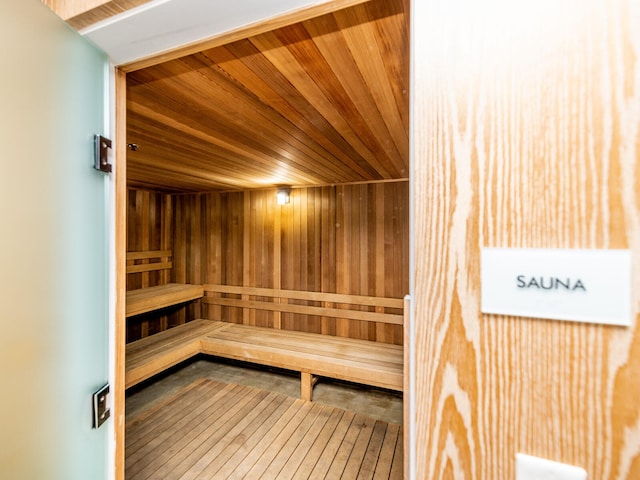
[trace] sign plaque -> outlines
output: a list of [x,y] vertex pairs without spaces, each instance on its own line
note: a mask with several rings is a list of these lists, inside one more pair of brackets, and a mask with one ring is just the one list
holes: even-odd
[[629,250],[547,249],[483,248],[481,252],[481,309],[483,313],[628,326],[632,321],[631,268],[631,254]]

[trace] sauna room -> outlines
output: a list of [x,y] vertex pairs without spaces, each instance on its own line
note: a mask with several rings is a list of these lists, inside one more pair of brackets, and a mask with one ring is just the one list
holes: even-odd
[[[383,478],[402,478],[403,298],[409,291],[409,2],[376,0],[127,73],[127,179],[126,478],[177,478],[186,473],[199,478],[225,478],[242,470],[251,478],[306,478],[314,472],[342,472],[349,479],[371,469]],[[266,383],[289,382],[294,388],[287,396],[251,386],[249,394],[212,377],[230,368],[255,381],[266,374]],[[386,398],[397,406],[393,419],[369,418],[366,411],[349,411]],[[323,403],[323,392],[333,389],[357,392],[344,411]],[[281,429],[267,434],[267,423],[292,425],[299,416],[301,425],[319,436]],[[143,419],[165,418],[166,430],[152,430]],[[204,377],[177,389],[191,370]],[[242,436],[249,461],[236,459]]]

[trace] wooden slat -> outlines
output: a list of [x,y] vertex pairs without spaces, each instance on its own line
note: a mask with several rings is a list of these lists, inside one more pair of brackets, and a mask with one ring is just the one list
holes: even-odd
[[[375,427],[378,422],[372,419],[366,419],[363,423],[363,428],[358,429],[357,436],[355,440],[353,449],[348,454],[348,460],[345,465],[342,474],[343,478],[352,478],[362,475],[363,478],[367,478],[370,472],[361,472],[362,467],[364,467],[364,460],[368,446],[380,440],[379,438],[374,439],[373,436]],[[331,469],[328,475],[331,475]],[[337,454],[340,455],[341,451]]]
[[[358,414],[356,414],[352,420],[345,434],[344,439],[336,451],[326,474],[326,478],[341,478],[346,467],[353,450],[356,445],[360,445],[357,441],[361,432],[367,433],[372,426],[374,422],[373,420]],[[348,472],[352,476],[345,475],[345,478],[352,478],[355,472]]]
[[[285,455],[279,455],[280,462],[272,464],[280,467],[277,472],[270,466],[265,475],[270,475],[277,474],[278,478],[293,478],[295,474],[300,478],[304,478],[298,470],[300,465],[312,452],[318,437],[327,426],[335,425],[335,421],[338,416],[335,408],[323,406],[315,420],[308,430],[304,433],[302,439],[295,448],[291,452],[287,459]],[[270,479],[276,477],[266,477]]]
[[251,452],[279,422],[286,423],[295,410],[292,406],[295,401],[292,397],[285,397],[277,396],[274,401],[263,410],[259,418],[239,435],[231,438],[223,444],[224,448],[209,464],[201,473],[201,478],[231,478],[231,472],[246,459],[247,452]]
[[139,273],[155,271],[162,270],[170,270],[173,266],[172,262],[156,262],[154,263],[135,265],[131,265],[126,267],[126,271],[129,275],[129,273]]
[[184,447],[179,450],[174,447],[175,454],[157,470],[150,468],[143,472],[143,476],[158,478],[176,477],[193,478],[197,475],[202,463],[207,460],[210,447],[217,445],[227,434],[232,434],[234,427],[241,425],[245,419],[260,411],[256,407],[268,396],[268,392],[255,390],[242,393],[235,399],[225,399],[217,405],[217,409],[211,409],[204,416],[195,419],[194,424],[185,426],[179,433],[184,439]]
[[277,178],[282,183],[297,185],[328,184],[406,178],[408,173],[408,69],[399,68],[403,61],[395,58],[408,56],[408,17],[403,0],[372,0],[383,5],[373,8],[357,6],[234,42],[130,73],[128,95],[129,115],[127,141],[143,145],[139,150],[129,152],[129,178],[132,186],[163,188],[169,191],[206,191],[220,189],[261,187],[264,178]]
[[[186,480],[198,478],[210,478],[211,464],[234,438],[246,436],[254,429],[256,423],[261,417],[266,416],[268,410],[272,410],[278,406],[273,403],[278,397],[276,393],[260,392],[244,409],[238,410],[237,414],[224,424],[224,428],[216,431],[214,435],[210,435],[196,448],[190,449],[189,454],[183,461],[180,470],[172,469],[171,473],[175,475],[183,471],[182,479]],[[166,472],[171,464],[165,464]]]
[[338,294],[319,292],[248,287],[241,286],[205,284],[204,287],[205,292],[209,292],[246,295],[276,297],[284,297],[291,299],[314,301],[342,303],[356,305],[377,306],[395,308],[403,308],[405,302],[400,298],[389,298],[370,296]]
[[158,250],[154,251],[148,251],[126,252],[126,260],[128,261],[144,259],[160,258],[167,257],[172,257],[172,250]]
[[315,420],[322,409],[322,405],[306,402],[301,408],[299,414],[274,438],[269,446],[263,453],[258,460],[248,472],[246,478],[276,478],[283,464],[289,457],[289,453],[298,446],[301,437]]
[[265,302],[250,300],[221,298],[208,296],[203,298],[204,303],[228,306],[249,309],[255,309],[293,313],[307,315],[323,316],[349,319],[402,325],[403,321],[403,315],[388,314],[372,312],[365,312],[352,310],[299,305],[279,303]]
[[402,454],[396,455],[397,450],[402,448],[402,436],[400,434],[402,429],[397,425],[389,424],[383,442],[375,469],[373,480],[384,480],[397,477],[398,475],[391,476],[391,471],[394,459],[398,457],[402,458]]
[[196,299],[201,298],[204,293],[202,285],[179,284],[171,283],[169,284],[128,291],[127,294],[126,316],[128,317],[174,305]]
[[313,334],[231,324],[223,325],[206,335],[202,342],[202,351],[208,354],[252,362],[372,385],[401,391],[403,387],[403,350],[399,346],[335,337]]
[[[328,336],[283,330],[279,331],[260,327],[251,327],[243,325],[226,324],[215,335],[216,340],[233,343],[243,339],[245,346],[268,350],[275,349],[288,354],[304,356],[338,362],[350,362],[355,366],[375,366],[390,372],[396,373],[399,365],[403,364],[399,356],[402,352],[402,348],[398,346],[345,338]],[[313,367],[309,367],[300,370],[314,372]],[[297,369],[295,365],[287,368]]]
[[[167,478],[168,472],[175,471],[177,478],[183,472],[188,471],[194,461],[189,462],[189,456],[202,442],[199,438],[202,434],[206,435],[210,430],[214,432],[226,423],[226,412],[232,418],[239,410],[243,410],[256,396],[258,392],[244,389],[235,385],[223,396],[219,391],[211,398],[201,399],[198,405],[194,402],[186,403],[185,407],[193,406],[189,411],[187,415],[178,413],[173,415],[174,423],[171,429],[156,429],[151,440],[135,453],[128,462],[127,469],[128,476],[139,476],[143,478]],[[156,451],[166,461],[158,465],[150,455]],[[183,441],[178,443],[174,442],[171,434],[178,434],[183,436]]]
[[[343,435],[339,426],[344,424],[344,417],[348,418],[354,414],[336,409],[332,411],[330,416],[323,428],[315,437],[314,441],[305,456],[300,459],[293,459],[289,461],[299,465],[295,473],[300,478],[313,478],[311,472],[325,451],[330,448],[331,442],[335,442],[341,440]],[[289,471],[286,464],[283,470],[283,475],[287,475]]]
[[345,440],[347,434],[356,415],[354,412],[345,411],[338,421],[335,430],[325,435],[326,442],[322,447],[322,451],[315,455],[319,457],[315,465],[303,464],[301,471],[309,474],[308,478],[326,477],[327,472],[331,467],[337,456],[337,452]]
[[242,448],[234,454],[232,458],[228,461],[218,470],[217,475],[220,478],[242,478],[243,473],[249,470],[262,453],[269,445],[272,438],[288,425],[298,412],[303,402],[299,400],[294,401],[289,397],[280,400],[280,403],[287,407],[280,415],[271,415],[267,416],[256,430],[257,435],[254,434],[242,445],[247,448]]

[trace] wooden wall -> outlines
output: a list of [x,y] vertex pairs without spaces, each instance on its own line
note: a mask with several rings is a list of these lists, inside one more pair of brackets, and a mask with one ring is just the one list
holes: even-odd
[[[408,182],[391,182],[334,187],[297,188],[292,191],[290,205],[276,206],[274,190],[184,195],[170,195],[134,189],[128,191],[128,251],[173,249],[173,267],[172,271],[131,274],[127,276],[127,290],[170,282],[236,285],[402,298],[409,290]],[[196,318],[207,318],[272,327],[276,319],[284,328],[401,344],[403,331],[399,326],[321,317],[246,311],[241,309],[190,302],[186,305],[128,319],[127,340],[131,341]]]
[[[128,189],[127,216],[127,252],[172,249],[173,245],[173,236],[172,209],[173,201],[170,195],[133,189]],[[161,316],[156,313],[137,316],[127,319],[127,341],[131,341],[166,329],[171,324],[185,323],[173,318],[181,308],[163,310]],[[171,271],[165,270],[131,274],[127,274],[126,289],[130,290],[168,283],[171,278]]]
[[[408,271],[408,185],[405,181],[335,187],[297,188],[292,191],[290,205],[278,206],[275,202],[275,190],[173,196],[174,266],[171,279],[181,282],[221,284],[384,296],[402,298],[408,291],[409,276]],[[402,329],[397,326],[345,320],[284,314],[281,318],[270,312],[251,312],[233,308],[202,305],[194,303],[185,314],[262,326],[272,326],[277,317],[284,328],[362,338],[391,343],[402,343]]]
[[640,475],[640,333],[636,318],[628,328],[480,314],[480,247],[631,248],[633,253],[634,309],[638,311],[640,232],[640,5],[633,0],[514,0],[413,2],[413,57],[413,158],[415,250],[415,374],[411,380],[415,402],[413,450],[415,479],[514,479],[516,451],[582,466],[591,479],[638,479]]

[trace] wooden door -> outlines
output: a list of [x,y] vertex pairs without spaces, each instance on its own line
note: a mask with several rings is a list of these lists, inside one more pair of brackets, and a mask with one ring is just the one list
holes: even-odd
[[638,311],[640,232],[640,8],[634,0],[499,0],[413,1],[413,143],[415,300],[415,374],[413,379],[415,437],[408,447],[413,449],[416,479],[515,479],[515,453],[520,452],[584,467],[590,479],[640,479],[640,331],[635,317],[630,328],[490,315],[480,313],[480,247],[631,249],[633,260],[634,310]]

